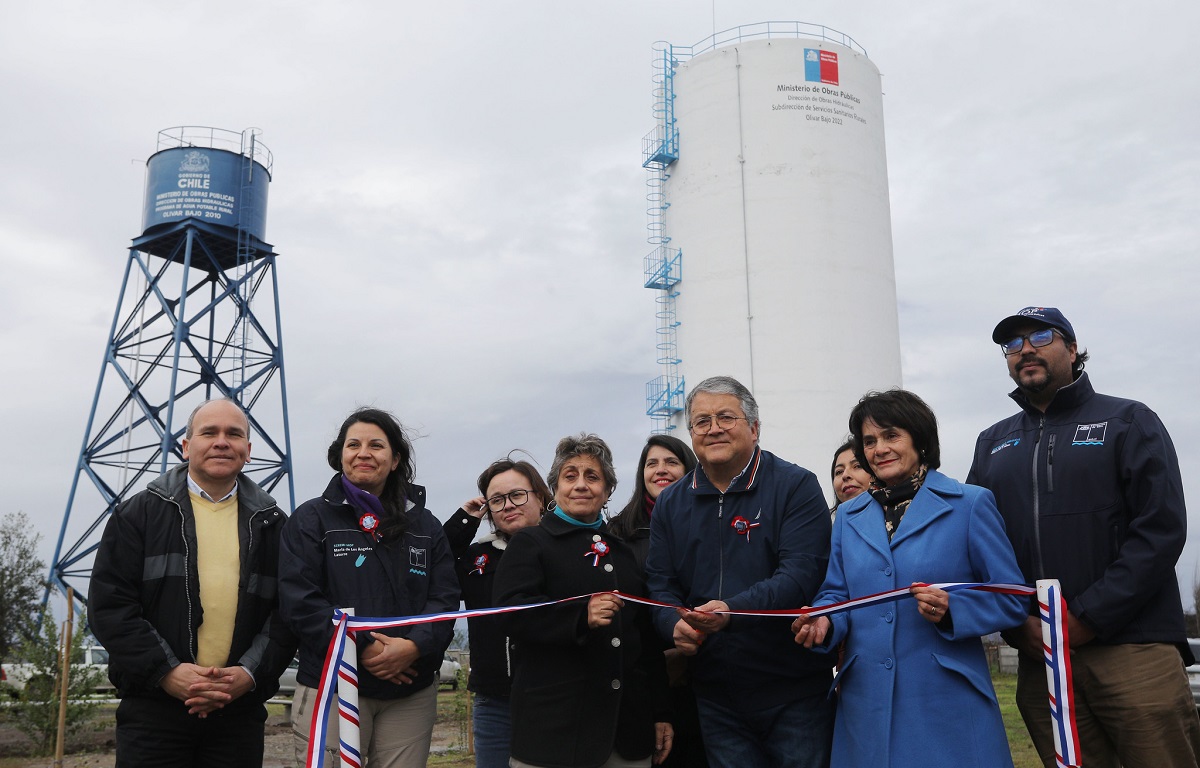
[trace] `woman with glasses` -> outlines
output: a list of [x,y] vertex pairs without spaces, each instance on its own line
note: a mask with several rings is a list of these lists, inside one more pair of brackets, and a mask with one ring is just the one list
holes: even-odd
[[834,525],[830,559],[825,581],[813,604],[819,606],[908,586],[912,598],[823,617],[800,617],[791,625],[798,644],[826,651],[845,641],[845,656],[834,685],[839,689],[831,766],[837,768],[856,766],[975,766],[1012,768],[1012,760],[980,636],[1021,624],[1025,614],[1023,600],[1017,596],[970,590],[947,592],[925,584],[957,582],[1023,583],[992,494],[979,487],[961,484],[936,471],[941,462],[935,415],[919,397],[902,389],[865,395],[849,417],[855,455],[874,474],[870,490],[840,505]]
[[512,640],[512,765],[592,768],[599,766],[648,766],[665,758],[671,749],[672,729],[666,718],[666,681],[660,641],[654,633],[647,606],[623,600],[611,592],[645,596],[644,581],[632,550],[608,530],[601,513],[617,483],[610,448],[595,434],[581,434],[560,440],[547,480],[554,497],[553,507],[538,526],[526,527],[513,536],[495,580],[497,605],[529,605],[584,595],[589,597],[509,614],[507,623]]
[[[496,573],[511,537],[522,528],[537,525],[551,497],[549,490],[533,465],[523,460],[514,460],[511,455],[488,466],[476,481],[481,495],[467,502],[442,526],[456,561],[456,571],[466,608],[473,609],[494,607],[493,588]],[[473,694],[472,721],[476,766],[480,768],[508,768],[511,722],[509,701],[511,685],[508,638],[502,616],[468,618],[471,663],[468,688]],[[484,517],[489,521],[492,532],[472,543]]]
[[[347,417],[327,452],[327,463],[337,472],[321,496],[300,505],[286,523],[282,535],[279,577],[280,614],[300,639],[299,664],[292,719],[298,763],[305,764],[312,709],[334,627],[332,619],[336,607],[364,616],[390,617],[454,611],[459,605],[459,589],[450,552],[439,521],[425,508],[425,489],[414,484],[413,448],[395,417],[375,408],[361,408]],[[436,713],[437,689],[434,679],[453,634],[452,622],[439,622],[366,633],[357,636],[360,745],[369,767],[419,768],[426,765]],[[338,746],[337,707],[333,708],[329,723],[326,760],[336,761]]]
[[840,446],[835,452],[831,469],[831,479],[833,486],[835,500],[830,513],[834,513],[839,505],[867,490],[872,478],[870,473],[864,469],[854,454],[852,440],[848,440]]

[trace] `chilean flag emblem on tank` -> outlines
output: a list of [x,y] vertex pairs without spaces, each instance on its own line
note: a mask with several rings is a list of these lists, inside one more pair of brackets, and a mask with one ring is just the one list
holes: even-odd
[[836,52],[805,48],[805,80],[809,82],[817,82],[835,85],[839,85],[838,58]]

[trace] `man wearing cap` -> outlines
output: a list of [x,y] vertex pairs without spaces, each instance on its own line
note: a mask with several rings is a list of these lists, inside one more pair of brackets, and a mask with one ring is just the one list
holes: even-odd
[[[993,341],[1000,344],[1016,389],[1010,395],[1022,410],[979,434],[968,482],[993,491],[1026,581],[1059,579],[1068,608],[1067,625],[1074,685],[1075,716],[1085,766],[1196,766],[1200,761],[1200,725],[1183,666],[1192,663],[1174,566],[1186,541],[1186,514],[1180,470],[1172,441],[1157,415],[1142,403],[1096,393],[1083,369],[1089,354],[1078,349],[1074,328],[1059,310],[1051,307],[1028,307],[1002,320],[993,331]],[[1020,652],[1016,701],[1046,768],[1056,765],[1037,605],[1032,603],[1026,623],[1003,634]]]

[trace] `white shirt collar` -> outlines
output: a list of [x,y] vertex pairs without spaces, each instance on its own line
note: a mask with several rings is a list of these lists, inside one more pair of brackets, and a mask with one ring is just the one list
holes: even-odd
[[213,499],[193,478],[189,472],[187,476],[187,483],[190,492],[195,494],[200,497],[214,503],[221,503],[237,495],[238,489],[236,479],[232,490],[220,499]]

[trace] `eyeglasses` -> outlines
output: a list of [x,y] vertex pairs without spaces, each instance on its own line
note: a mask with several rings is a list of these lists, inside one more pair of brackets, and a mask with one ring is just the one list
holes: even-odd
[[1046,328],[1035,331],[1023,336],[1018,336],[1000,345],[1006,357],[1019,353],[1024,346],[1024,342],[1028,340],[1031,347],[1036,348],[1047,346],[1053,341],[1055,334],[1062,335],[1055,328]]
[[508,501],[511,501],[513,505],[519,507],[524,505],[528,500],[530,491],[525,489],[518,489],[505,494],[500,494],[488,498],[486,502],[489,510],[493,512],[499,512],[504,509]]
[[723,432],[732,429],[738,420],[743,420],[748,422],[748,418],[736,416],[728,413],[724,413],[713,417],[707,416],[703,416],[696,419],[689,425],[689,430],[694,433],[702,435],[709,433],[712,429],[714,422]]

